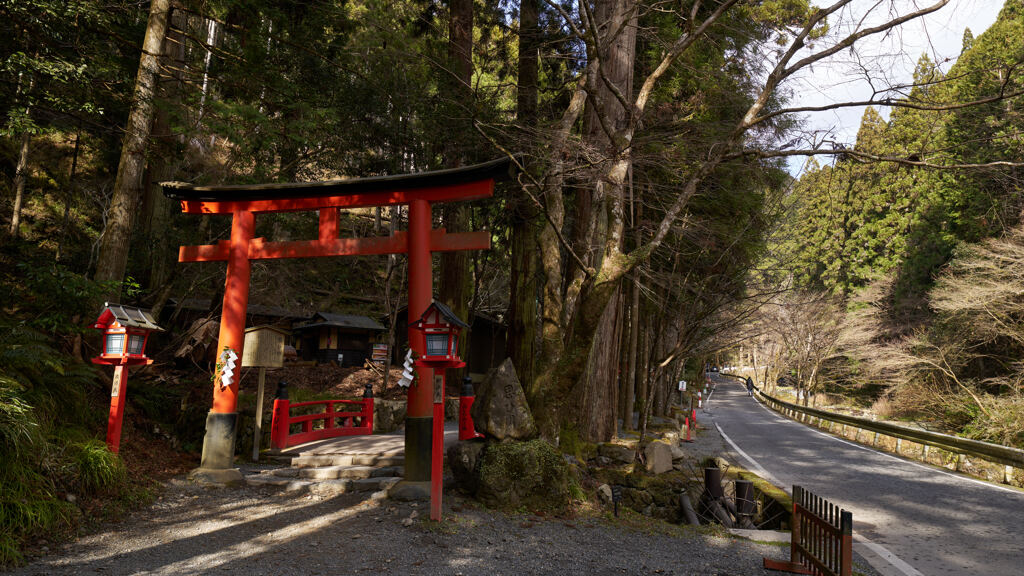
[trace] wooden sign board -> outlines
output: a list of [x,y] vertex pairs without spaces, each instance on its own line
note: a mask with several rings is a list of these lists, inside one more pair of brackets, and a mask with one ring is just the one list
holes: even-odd
[[242,362],[242,367],[279,367],[283,365],[284,350],[286,331],[270,326],[260,326],[246,329],[243,349]]

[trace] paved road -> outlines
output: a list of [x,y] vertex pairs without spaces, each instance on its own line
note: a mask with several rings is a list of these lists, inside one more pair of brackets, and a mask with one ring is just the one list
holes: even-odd
[[[709,403],[710,415],[747,465],[788,491],[795,483],[853,512],[856,549],[883,573],[932,576],[955,575],[1024,576],[1024,492],[974,480],[852,444],[783,418],[750,398],[738,380],[716,376],[717,385]],[[887,562],[880,561],[887,551],[897,557]]]

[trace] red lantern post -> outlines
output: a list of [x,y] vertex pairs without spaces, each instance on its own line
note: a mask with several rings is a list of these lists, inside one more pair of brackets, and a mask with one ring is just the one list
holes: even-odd
[[419,319],[409,325],[410,333],[416,332],[424,343],[424,352],[415,363],[417,367],[433,369],[433,422],[431,460],[431,519],[437,521],[441,520],[444,420],[444,369],[465,367],[465,363],[458,356],[458,338],[462,329],[470,327],[460,319],[446,305],[434,301],[423,313]]
[[113,453],[118,453],[126,394],[128,366],[152,364],[152,360],[146,357],[145,348],[150,331],[163,331],[153,320],[149,312],[133,307],[117,304],[105,303],[104,309],[92,327],[103,331],[103,351],[100,356],[92,359],[92,363],[115,366],[112,388],[106,443]]

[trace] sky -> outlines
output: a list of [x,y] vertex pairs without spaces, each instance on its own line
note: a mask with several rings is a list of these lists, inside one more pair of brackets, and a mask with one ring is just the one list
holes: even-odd
[[[976,38],[993,23],[1003,5],[1003,0],[953,0],[950,4],[934,13],[906,24],[899,30],[887,35],[874,35],[862,40],[854,52],[846,50],[789,82],[787,87],[793,91],[792,106],[817,106],[836,102],[866,100],[871,98],[873,89],[887,84],[910,83],[916,63],[924,52],[947,71],[961,52],[964,30],[969,27]],[[852,107],[838,110],[806,115],[806,129],[832,133],[828,139],[853,145],[865,107]],[[852,23],[862,20],[868,26],[880,22],[888,13],[889,2],[885,0],[859,0],[853,3],[853,8],[830,20],[832,31],[852,30]],[[933,4],[934,0],[895,0],[901,15],[916,6],[920,8]],[[799,173],[806,158],[792,158],[788,170],[795,175]],[[888,119],[890,109],[879,108],[884,118]]]

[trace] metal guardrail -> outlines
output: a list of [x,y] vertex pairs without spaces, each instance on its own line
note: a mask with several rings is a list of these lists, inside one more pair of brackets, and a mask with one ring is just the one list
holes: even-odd
[[803,414],[832,422],[843,424],[889,436],[939,448],[951,452],[981,458],[989,461],[1019,468],[1024,468],[1024,450],[1006,446],[934,432],[830,412],[786,402],[773,397],[758,389],[758,395],[777,410]]

